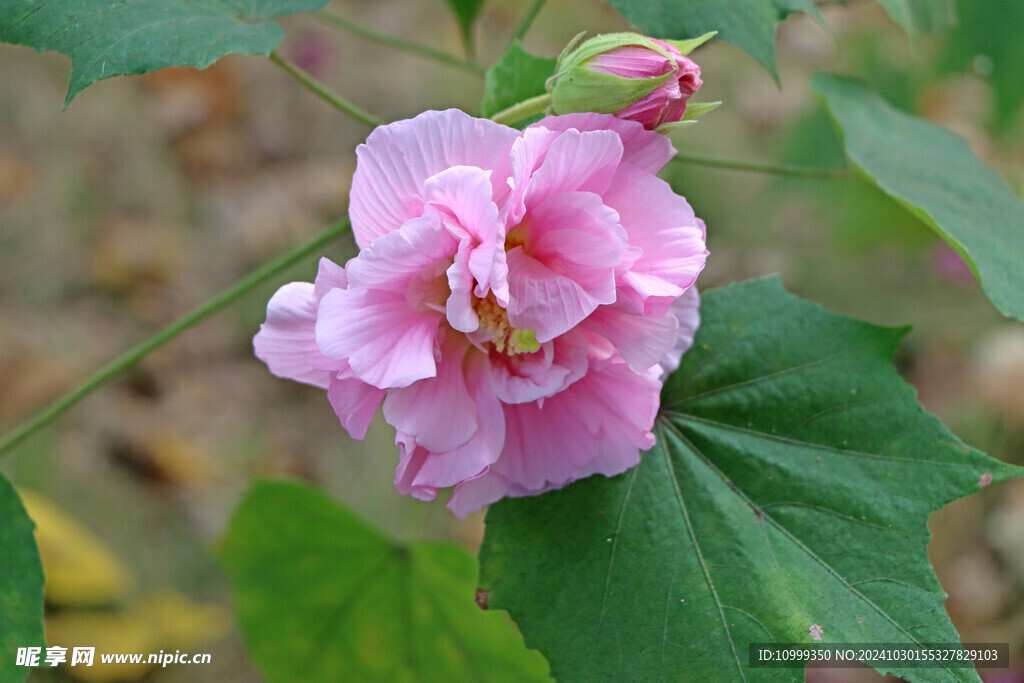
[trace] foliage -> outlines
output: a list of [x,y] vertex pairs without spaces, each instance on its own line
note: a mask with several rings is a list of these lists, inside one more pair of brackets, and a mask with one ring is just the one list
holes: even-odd
[[[749,680],[803,679],[802,672],[747,668],[748,642],[810,642],[819,627],[824,642],[954,642],[959,639],[942,606],[945,596],[927,559],[929,513],[990,483],[1021,475],[1021,469],[1000,463],[963,444],[922,408],[890,362],[907,328],[883,328],[830,313],[784,292],[778,280],[747,281],[705,294],[697,342],[664,386],[654,445],[635,469],[613,478],[594,477],[539,497],[501,500],[489,512],[478,580],[472,555],[452,543],[392,540],[322,493],[297,483],[257,482],[238,506],[217,554],[231,581],[242,629],[253,658],[271,680],[545,680],[548,668],[537,648],[560,680],[697,678],[712,671]],[[923,95],[903,69],[861,82],[820,74],[812,83],[840,139],[836,140],[820,112],[799,130],[823,176],[846,175],[827,162],[843,159],[870,184],[817,191],[839,214],[865,196],[877,205],[857,215],[892,244],[893,199],[963,256],[999,312],[1024,321],[1024,203],[1000,177],[977,159],[962,138],[898,109],[878,95],[894,84],[906,109]],[[206,67],[227,53],[270,54],[284,37],[276,18],[324,7],[325,0],[31,0],[0,3],[0,41],[65,53],[73,60],[65,106],[96,80],[176,66]],[[1011,129],[1024,99],[1019,32],[1024,13],[1019,0],[878,0],[878,4],[909,38],[952,29],[943,68],[972,70],[989,81],[998,99],[993,118],[1003,132]],[[607,0],[628,20],[647,35],[668,39],[694,38],[711,31],[746,52],[778,80],[774,31],[787,16],[802,12],[825,24],[813,0]],[[43,571],[31,521],[9,481],[0,478],[0,680],[20,680],[28,670],[14,665],[15,649],[43,643]],[[0,441],[1,453],[173,337],[344,231],[341,223],[222,293],[126,353]],[[57,598],[77,605],[112,602],[130,582],[83,537],[75,542],[39,534]],[[543,3],[534,2],[507,50],[485,73],[481,115],[494,116],[543,95],[557,60],[528,53],[519,40]],[[192,602],[159,596],[116,615],[61,613],[51,621],[54,633],[95,633],[104,642],[157,620],[191,633],[198,628],[186,616],[214,624]],[[484,0],[447,0],[467,52]],[[972,669],[889,669],[910,680],[979,680]],[[357,110],[275,54],[275,61],[310,89],[350,114]],[[405,48],[478,74],[484,66],[404,41]],[[81,556],[61,567],[61,549],[91,558],[92,571],[83,575]],[[501,614],[474,606],[475,589],[482,606],[508,610],[525,637]],[[56,517],[40,504],[32,514],[41,523]],[[892,65],[871,45],[880,73]],[[84,534],[60,519],[65,537]],[[850,219],[835,215],[833,229]]]
[[814,80],[814,88],[824,101],[843,136],[848,157],[859,170],[943,237],[962,255],[979,276],[986,293],[999,310],[1006,315],[1024,320],[1024,300],[1019,296],[1024,283],[1024,241],[1019,233],[1024,223],[1024,202],[1016,196],[999,176],[980,163],[963,140],[942,129],[893,109],[864,86],[845,79],[821,76]]
[[33,534],[33,525],[12,485],[0,475],[0,587],[0,672],[0,681],[23,681],[29,669],[15,665],[17,648],[44,646],[43,621],[43,590],[44,576],[39,554]]
[[[554,71],[556,59],[535,56],[523,49],[519,41],[513,41],[504,56],[488,70],[485,76],[484,94],[481,104],[481,116],[490,117],[518,103],[545,92],[545,83]],[[522,123],[529,124],[528,120]]]
[[[779,679],[775,670],[747,670],[748,642],[811,642],[809,627],[820,625],[826,642],[956,642],[956,633],[941,607],[945,597],[927,561],[927,515],[953,499],[977,491],[985,473],[1002,480],[1020,473],[963,445],[914,401],[914,390],[897,376],[889,361],[906,329],[881,328],[834,315],[783,292],[776,279],[740,283],[705,295],[695,347],[665,384],[655,446],[635,469],[612,479],[595,477],[539,498],[507,499],[490,507],[481,559],[481,589],[489,591],[490,605],[508,609],[523,630],[528,645],[542,650],[559,680],[592,680],[599,677],[689,678],[727,667],[748,680]],[[978,680],[970,670],[893,670],[916,680]],[[801,670],[789,670],[794,680],[804,680]]]
[[319,491],[294,483],[258,481],[236,509],[218,554],[233,583],[240,620],[251,653],[269,677],[274,681],[345,680],[444,680],[529,681],[546,679],[546,664],[536,653],[526,651],[514,629],[501,614],[480,610],[474,602],[475,561],[467,551],[450,543],[429,542],[395,543]]
[[283,32],[273,19],[289,14],[320,9],[330,0],[136,0],[132,2],[109,2],[100,8],[92,0],[46,0],[39,2],[9,2],[0,4],[0,41],[30,46],[39,51],[57,50],[72,58],[72,69],[65,106],[90,84],[112,76],[146,73],[173,66],[193,66],[203,69],[227,53],[268,54],[282,41]]

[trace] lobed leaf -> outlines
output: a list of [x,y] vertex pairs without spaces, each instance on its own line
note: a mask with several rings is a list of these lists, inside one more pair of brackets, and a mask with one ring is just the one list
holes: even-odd
[[[758,642],[813,642],[816,625],[824,642],[959,642],[942,604],[945,596],[927,560],[928,515],[953,499],[977,491],[983,483],[1021,475],[1022,469],[998,462],[962,444],[916,403],[914,390],[896,375],[890,359],[906,329],[883,328],[835,315],[784,292],[776,278],[738,284],[703,295],[702,322],[694,346],[664,386],[654,446],[635,469],[613,478],[593,477],[540,497],[504,500],[490,507],[481,555],[481,589],[489,591],[491,606],[507,609],[520,626],[528,646],[541,650],[558,680],[719,680],[804,680],[801,670],[749,668],[748,644]],[[978,679],[973,669],[904,669],[894,666],[887,670],[915,681]]]
[[537,653],[527,651],[505,615],[480,610],[474,602],[476,563],[466,550],[450,543],[418,542],[400,546],[319,491],[297,483],[258,481],[239,504],[217,554],[231,579],[244,638],[253,657],[271,681],[383,680],[546,681],[547,664]]
[[964,140],[941,128],[894,109],[862,84],[840,77],[818,75],[813,82],[813,87],[828,109],[843,139],[847,156],[853,165],[881,189],[933,229],[961,254],[977,275],[987,296],[1004,315],[1024,320],[1024,298],[1019,294],[1024,288],[1024,204],[997,174],[978,161]]
[[39,51],[56,50],[69,56],[73,62],[65,107],[87,86],[97,81],[119,75],[146,73],[173,66],[206,67],[227,53],[268,54],[280,44],[284,33],[272,19],[295,13],[320,9],[328,4],[328,0],[16,0],[0,3],[0,41],[29,46]]
[[[44,574],[33,531],[34,526],[12,485],[0,474],[0,586],[0,681],[23,681],[31,669],[16,665],[18,647],[45,647],[43,627],[43,594]],[[39,658],[41,663],[46,656],[43,649]]]

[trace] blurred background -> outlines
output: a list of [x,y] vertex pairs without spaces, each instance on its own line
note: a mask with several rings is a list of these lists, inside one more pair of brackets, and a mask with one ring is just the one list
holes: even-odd
[[[13,427],[104,362],[345,213],[355,147],[369,131],[314,97],[264,58],[233,56],[204,71],[181,69],[99,82],[61,111],[70,65],[65,57],[0,44],[0,431]],[[290,280],[313,280],[317,260],[313,257],[147,358],[137,369],[96,393],[3,460],[0,468],[24,493],[38,530],[48,576],[48,630],[51,642],[96,642],[111,651],[174,650],[212,653],[212,665],[89,671],[92,679],[259,681],[237,634],[226,579],[210,555],[240,494],[254,477],[281,476],[310,480],[398,538],[451,538],[475,550],[483,534],[482,514],[459,522],[438,502],[422,503],[395,493],[393,431],[378,415],[364,442],[353,442],[341,429],[322,391],[272,377],[251,352],[251,342],[275,287]],[[674,162],[664,174],[707,222],[710,254],[702,289],[778,271],[787,288],[834,311],[880,324],[915,326],[895,359],[899,370],[918,390],[921,402],[963,440],[1001,460],[1024,465],[1024,324],[1001,319],[958,256],[915,218],[862,180],[782,177]],[[710,44],[694,53],[706,83],[694,100],[725,102],[697,125],[671,135],[677,148],[694,154],[820,168],[843,166],[840,143],[808,87],[814,71],[860,75],[893,104],[965,136],[976,154],[1024,195],[1024,2],[960,0],[958,26],[910,41],[874,1],[821,3],[831,34],[804,15],[784,21],[777,37],[782,89],[752,59],[726,43]],[[932,515],[930,556],[949,598],[945,604],[964,642],[1009,642],[1015,668],[981,674],[988,681],[1024,681],[1024,486],[1023,480],[987,488]],[[476,112],[482,78],[365,40],[307,16],[286,20],[282,53],[355,102],[388,121],[450,106]],[[376,30],[462,55],[460,34],[443,0],[338,0],[330,9]],[[627,29],[624,19],[599,0],[550,0],[523,44],[533,53],[553,57],[577,33]],[[526,0],[489,0],[475,29],[477,60],[486,66],[498,58],[529,4]],[[811,680],[879,680],[872,672],[830,671]],[[325,253],[341,264],[355,253],[351,241],[341,240]],[[79,669],[32,672],[37,680],[62,680]]]

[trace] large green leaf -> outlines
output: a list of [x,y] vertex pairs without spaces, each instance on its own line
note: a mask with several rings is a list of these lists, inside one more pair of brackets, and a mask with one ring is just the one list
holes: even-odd
[[[43,618],[43,593],[44,575],[38,550],[33,533],[34,524],[28,516],[16,492],[7,479],[0,475],[0,681],[23,681],[30,669],[16,665],[17,649],[25,647],[44,647]],[[45,657],[45,652],[41,652],[40,661]]]
[[912,36],[943,30],[956,25],[957,20],[955,0],[878,0],[892,19],[903,28],[905,32]]
[[1003,314],[1024,320],[1024,205],[1000,177],[976,158],[964,140],[941,128],[894,109],[860,83],[833,76],[817,76],[812,85],[828,108],[843,138],[847,156],[855,167],[939,234],[964,257],[978,276],[988,297]]
[[692,38],[713,31],[718,31],[717,38],[725,40],[745,51],[766,68],[777,79],[774,39],[777,24],[791,13],[798,11],[809,13],[824,25],[823,20],[813,0],[677,0],[607,0],[610,4],[643,33],[653,37],[673,39]]
[[504,56],[487,71],[485,78],[485,85],[481,108],[481,116],[488,117],[532,97],[544,94],[546,80],[553,75],[557,59],[534,56],[523,49],[518,41],[514,41]]
[[[700,328],[694,346],[664,387],[655,445],[634,469],[614,478],[593,477],[540,497],[504,500],[490,507],[481,556],[481,589],[489,591],[490,606],[507,609],[520,626],[527,643],[547,656],[557,680],[714,680],[803,680],[802,671],[748,668],[748,644],[756,642],[812,642],[811,626],[821,626],[824,642],[957,642],[957,635],[942,608],[944,595],[927,560],[928,515],[949,501],[978,490],[991,474],[996,481],[1021,472],[963,445],[917,404],[914,390],[895,373],[890,359],[906,329],[882,328],[839,316],[785,293],[775,278],[733,285],[704,295]],[[893,669],[913,680],[978,680],[972,669]]]
[[260,482],[254,485],[236,510],[218,554],[232,581],[243,634],[252,655],[271,681],[406,681],[410,680],[493,681],[546,681],[547,664],[537,653],[528,651],[504,614],[481,611],[475,603],[476,564],[472,556],[458,545],[436,542],[395,543],[320,492],[298,483]]
[[57,50],[72,58],[72,69],[65,106],[86,87],[99,80],[119,75],[146,73],[173,66],[207,67],[226,53],[267,54],[279,45],[283,37],[282,29],[272,19],[290,14],[322,8],[330,0],[33,0],[0,1],[0,41],[30,46],[39,51]]

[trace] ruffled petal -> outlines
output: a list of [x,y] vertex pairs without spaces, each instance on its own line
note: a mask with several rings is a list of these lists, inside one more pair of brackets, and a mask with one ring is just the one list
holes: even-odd
[[675,316],[670,313],[658,318],[645,317],[629,310],[626,306],[600,306],[582,323],[586,328],[595,331],[610,341],[633,370],[639,373],[659,363],[666,355],[672,351],[677,339],[679,324]]
[[[427,493],[445,487],[457,485],[461,482],[481,475],[501,454],[505,437],[504,416],[501,404],[490,388],[485,369],[487,358],[478,352],[470,351],[472,357],[467,361],[466,386],[473,403],[471,414],[475,415],[476,430],[469,440],[457,448],[445,452],[429,451],[417,441],[399,431],[398,441],[403,458],[396,473],[396,485],[402,493]],[[405,464],[405,452],[413,454],[409,463]]]
[[355,377],[378,388],[405,387],[421,379],[436,376],[436,365],[434,356],[435,338],[443,315],[432,311],[421,312],[411,309],[404,295],[376,290],[344,290],[336,289],[327,293],[321,301],[316,326],[316,342],[322,354],[328,358],[347,360]]
[[409,446],[405,444],[400,435],[396,442],[399,447],[400,460],[396,469],[394,482],[399,494],[408,495],[423,501],[429,501],[436,498],[438,491],[438,486],[418,485],[414,483],[416,476],[430,455],[426,449],[413,445]]
[[469,260],[471,249],[467,239],[466,244],[460,246],[451,266],[447,269],[446,274],[450,293],[445,303],[445,316],[449,324],[457,331],[468,334],[477,330],[480,323],[479,316],[472,306],[473,300],[474,279],[469,266]]
[[639,450],[650,448],[655,441],[651,429],[657,410],[661,383],[654,378],[653,372],[635,373],[618,357],[593,359],[586,375],[564,391],[546,400],[542,409],[533,403],[505,407],[506,429],[505,447],[498,461],[479,477],[458,485],[447,506],[461,517],[501,497],[535,495],[596,473],[613,476],[639,463]]
[[650,174],[658,173],[674,156],[676,152],[667,136],[646,129],[637,122],[620,119],[610,114],[584,113],[575,113],[566,115],[548,117],[528,127],[525,132],[535,128],[542,128],[552,131],[562,131],[573,129],[580,131],[609,130],[618,134],[623,144],[622,162],[633,165]]
[[515,328],[533,330],[537,340],[542,343],[562,334],[579,323],[599,305],[612,303],[616,297],[615,273],[626,253],[626,234],[619,224],[617,213],[604,205],[598,195],[588,192],[569,191],[554,195],[542,202],[528,214],[525,226],[525,243],[507,252],[509,292],[507,311],[510,324]]
[[436,376],[418,381],[406,387],[390,390],[384,404],[384,418],[412,442],[432,452],[450,451],[464,444],[476,433],[478,425],[474,416],[474,402],[466,385],[466,379],[463,368],[463,358],[469,345],[464,336],[449,334],[441,348],[441,359],[437,366]]
[[692,286],[672,304],[669,314],[678,320],[678,327],[674,346],[659,362],[660,371],[659,378],[661,382],[679,366],[683,354],[692,347],[696,333],[700,325],[700,297],[696,286]]
[[476,329],[479,322],[477,315],[471,308],[472,294],[484,298],[492,287],[507,301],[506,266],[504,247],[504,228],[499,219],[499,209],[491,199],[490,172],[475,168],[458,166],[446,170],[427,180],[424,186],[424,199],[427,205],[441,216],[441,221],[451,236],[458,241],[458,250],[448,271],[448,279],[451,295],[446,303],[446,313],[450,323],[457,330],[468,333]]
[[644,315],[660,317],[665,314],[672,302],[687,288],[692,285],[703,268],[708,254],[705,243],[704,223],[695,217],[692,209],[684,198],[674,193],[666,182],[628,166],[621,166],[611,187],[604,197],[604,202],[619,213],[620,222],[627,232],[630,245],[641,248],[643,252],[620,282],[630,295],[643,302]]
[[553,140],[543,157],[543,161],[528,181],[525,196],[525,202],[528,211],[553,195],[564,192],[580,191],[601,194],[607,189],[621,161],[623,154],[622,139],[614,131],[600,130],[581,132],[570,128]]
[[[369,288],[409,294],[410,298],[421,300],[422,296],[411,290],[413,285],[432,285],[422,274],[444,281],[441,275],[448,266],[458,247],[458,240],[442,227],[439,216],[432,214],[409,220],[398,229],[383,236],[369,247],[362,250],[357,257],[349,261],[346,267],[350,289]],[[444,299],[440,298],[437,307],[443,306]]]
[[556,272],[567,276],[586,290],[595,299],[607,302],[615,299],[615,273],[625,255],[627,236],[625,230],[619,225],[618,214],[603,203],[598,195],[585,192],[567,192],[550,197],[530,213],[525,248],[527,253]]
[[340,378],[336,376],[331,378],[328,390],[328,398],[342,425],[352,438],[359,440],[364,438],[369,425],[386,392],[354,378]]
[[423,207],[422,187],[427,179],[452,166],[471,166],[492,171],[493,200],[501,204],[510,192],[505,180],[509,177],[509,150],[519,134],[515,130],[487,120],[474,118],[460,111],[452,109],[445,111],[427,111],[409,120],[400,121],[376,128],[356,151],[358,160],[350,195],[350,215],[355,239],[360,248],[366,248],[379,237],[396,229],[409,219],[421,215]]
[[508,252],[510,299],[507,311],[509,322],[514,328],[533,330],[537,341],[542,343],[550,340],[574,327],[601,304],[611,302],[596,298],[569,277],[557,273],[539,261],[524,253],[520,246]]
[[493,474],[488,471],[478,477],[464,481],[457,485],[449,499],[447,506],[458,519],[463,519],[468,515],[481,509],[485,506],[495,502],[506,496],[512,485],[507,479],[497,474]]
[[283,286],[274,294],[268,304],[266,321],[261,326],[253,341],[255,355],[266,364],[274,375],[327,389],[330,382],[332,366],[343,367],[343,362],[331,362],[324,358],[316,344],[315,328],[317,315],[318,301],[314,294],[314,284],[302,282],[294,282]]

